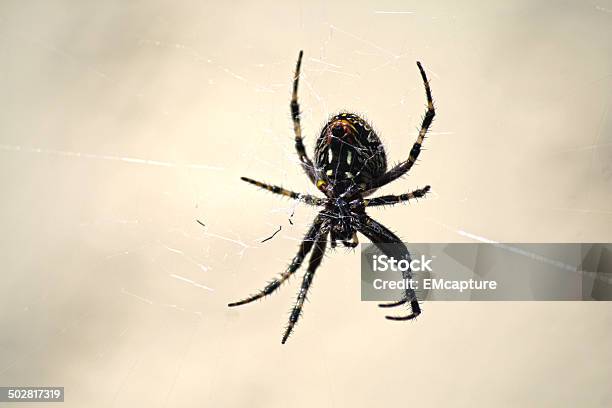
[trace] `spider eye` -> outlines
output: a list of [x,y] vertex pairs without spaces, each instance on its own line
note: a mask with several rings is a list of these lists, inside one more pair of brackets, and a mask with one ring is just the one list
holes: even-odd
[[344,127],[340,125],[337,125],[332,128],[332,135],[338,137],[339,137],[343,136],[345,132]]

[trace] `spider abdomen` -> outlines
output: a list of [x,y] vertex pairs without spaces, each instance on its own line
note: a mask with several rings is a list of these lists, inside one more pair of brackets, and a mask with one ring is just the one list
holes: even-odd
[[366,184],[384,174],[387,169],[386,155],[381,141],[370,125],[356,114],[342,112],[335,116],[323,127],[315,148],[315,164],[319,178],[329,185],[335,194],[340,194],[348,189],[353,184]]

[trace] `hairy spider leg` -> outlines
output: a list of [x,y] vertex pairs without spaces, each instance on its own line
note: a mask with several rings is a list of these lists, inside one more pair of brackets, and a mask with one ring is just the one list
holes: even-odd
[[303,55],[303,51],[300,51],[297,62],[293,82],[293,87],[292,96],[290,104],[291,114],[293,122],[293,126],[295,135],[295,147],[297,152],[303,169],[312,183],[316,185],[317,181],[316,170],[311,160],[309,159],[304,146],[302,136],[302,132],[300,120],[300,106],[298,100],[298,89],[301,64]]
[[326,249],[328,232],[327,225],[323,225],[316,238],[314,248],[311,255],[308,268],[303,278],[301,287],[295,304],[290,314],[288,325],[280,343],[285,344],[300,316],[304,302],[307,296],[307,293],[311,284],[316,270],[321,263]]
[[372,207],[377,206],[392,205],[406,201],[423,197],[429,192],[431,187],[428,185],[423,188],[415,190],[411,192],[399,195],[388,195],[377,197],[370,199],[363,199],[362,203],[364,207]]
[[311,195],[298,193],[285,189],[279,186],[272,185],[254,180],[246,177],[241,177],[241,180],[271,192],[277,194],[292,198],[310,205],[319,206],[325,204],[325,200],[319,198]]
[[[392,232],[383,225],[366,215],[364,222],[361,223],[358,229],[363,234],[386,255],[398,259],[406,259],[410,262],[410,254],[408,250],[401,240]],[[408,286],[405,290],[401,300],[388,304],[383,304],[378,306],[385,307],[392,307],[401,305],[405,303],[410,302],[412,313],[406,316],[385,316],[390,320],[409,320],[417,317],[421,312],[420,306],[414,290]],[[403,279],[411,279],[412,275],[409,269],[402,272]],[[382,245],[384,244],[394,244],[392,245]]]
[[299,269],[304,259],[313,247],[316,238],[321,226],[322,222],[321,218],[316,218],[315,221],[305,236],[300,245],[297,255],[295,256],[285,272],[281,273],[279,277],[274,279],[268,283],[264,289],[242,300],[228,304],[229,307],[232,307],[246,304],[254,301],[271,294],[277,289],[294,273]]
[[427,109],[423,119],[417,140],[413,145],[407,160],[400,163],[395,166],[390,170],[377,179],[372,181],[370,185],[366,186],[363,190],[369,190],[381,187],[393,181],[407,173],[415,163],[420,153],[422,144],[425,138],[427,132],[435,116],[435,111],[429,84],[426,74],[420,62],[416,62],[422,78],[424,82],[427,100]]

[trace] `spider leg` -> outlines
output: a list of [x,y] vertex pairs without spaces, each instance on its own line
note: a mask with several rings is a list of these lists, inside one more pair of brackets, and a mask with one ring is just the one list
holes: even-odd
[[313,247],[314,241],[320,229],[322,222],[319,218],[317,218],[305,236],[301,243],[297,254],[293,259],[286,271],[282,273],[279,277],[274,279],[267,284],[265,288],[257,293],[237,302],[229,303],[228,306],[231,307],[242,305],[249,303],[273,293],[277,289],[294,273],[299,269],[304,259]]
[[387,303],[379,304],[378,306],[382,308],[387,308],[396,307],[405,304],[407,301],[408,300],[404,298],[400,300],[399,301]]
[[242,180],[249,183],[266,190],[270,191],[270,192],[292,198],[310,205],[317,206],[325,204],[325,200],[319,198],[311,195],[298,193],[288,190],[278,186],[268,184],[261,182],[245,177],[241,177],[241,181]]
[[315,241],[314,248],[310,257],[308,268],[303,278],[301,287],[295,304],[291,312],[288,325],[284,333],[281,343],[284,344],[287,340],[301,314],[302,308],[307,296],[307,293],[312,282],[315,272],[322,260],[324,255],[327,242],[327,226],[324,225],[319,232]]
[[427,100],[427,109],[423,119],[417,140],[413,145],[407,160],[400,163],[364,188],[364,190],[372,190],[383,186],[393,181],[407,173],[417,160],[421,150],[421,146],[425,138],[427,132],[435,116],[435,111],[428,79],[424,70],[419,62],[416,62],[424,83]]
[[363,199],[362,203],[364,207],[372,207],[377,206],[392,205],[413,199],[424,197],[430,190],[430,186],[428,185],[421,189],[418,189],[408,193],[399,195],[389,195],[377,197],[370,199]]
[[300,51],[296,67],[293,83],[293,88],[290,106],[295,136],[295,147],[297,152],[303,169],[312,183],[316,184],[317,177],[316,175],[315,168],[312,162],[308,157],[303,143],[300,119],[300,107],[298,101],[298,89],[300,73],[301,63],[303,55],[303,51]]
[[[364,220],[359,227],[359,231],[363,234],[386,255],[394,258],[398,260],[403,259],[410,261],[410,254],[407,248],[399,238],[384,226],[366,215]],[[409,287],[407,287],[401,300],[392,303],[378,305],[381,307],[395,307],[410,302],[412,313],[406,316],[385,316],[390,320],[409,320],[418,316],[421,312],[420,306],[414,290]],[[402,272],[403,279],[411,279],[412,277],[410,270],[406,270]],[[384,244],[394,244],[392,245],[382,245]]]

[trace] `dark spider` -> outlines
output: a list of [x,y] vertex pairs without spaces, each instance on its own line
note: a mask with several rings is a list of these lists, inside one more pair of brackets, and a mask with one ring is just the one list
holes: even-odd
[[[387,195],[369,199],[365,198],[379,188],[406,174],[417,160],[427,131],[433,120],[435,113],[428,79],[419,61],[417,65],[424,82],[427,100],[427,108],[417,140],[414,144],[407,159],[387,171],[387,160],[383,145],[371,126],[356,114],[344,112],[335,116],[324,126],[316,143],[314,164],[308,157],[302,139],[300,120],[300,110],[297,97],[298,85],[303,52],[300,51],[297,63],[290,106],[295,135],[295,146],[303,169],[311,181],[327,198],[322,198],[286,190],[281,187],[267,184],[244,177],[240,179],[269,191],[298,200],[310,205],[322,207],[300,245],[298,252],[284,273],[270,282],[260,292],[238,302],[230,303],[230,307],[246,304],[272,293],[300,267],[305,257],[312,250],[309,264],[282,340],[283,345],[298,320],[315,272],[323,259],[329,233],[332,248],[336,246],[336,241],[341,241],[344,246],[353,248],[358,245],[357,230],[365,236],[384,253],[397,259],[410,259],[410,254],[401,240],[386,227],[369,217],[365,211],[366,207],[390,205],[425,196],[430,186],[400,195]],[[378,305],[382,307],[395,307],[410,302],[411,312],[408,316],[386,316],[391,320],[411,320],[422,312],[413,289],[406,289],[402,299],[396,302]],[[411,274],[408,270],[404,275],[404,279],[411,279]],[[396,245],[381,245],[389,242]]]

